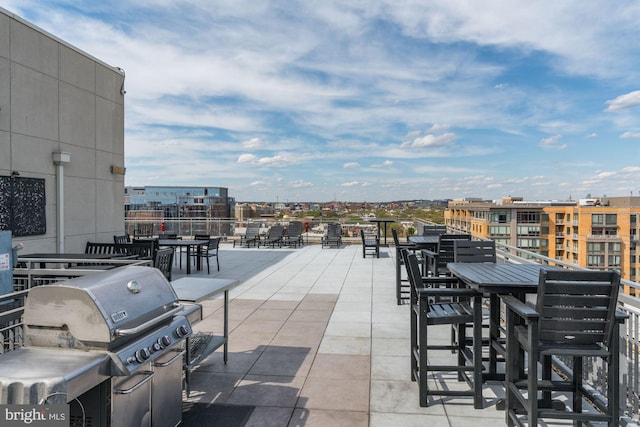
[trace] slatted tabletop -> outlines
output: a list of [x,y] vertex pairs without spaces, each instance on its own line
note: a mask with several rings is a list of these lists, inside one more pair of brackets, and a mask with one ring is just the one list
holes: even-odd
[[489,263],[449,263],[447,265],[451,273],[469,286],[484,293],[507,293],[536,292],[541,269],[550,269],[555,268],[550,266],[535,264],[511,264]]

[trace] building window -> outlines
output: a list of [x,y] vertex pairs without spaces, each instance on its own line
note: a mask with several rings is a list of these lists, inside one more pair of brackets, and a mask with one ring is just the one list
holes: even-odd
[[603,225],[604,221],[604,215],[602,214],[592,214],[592,225]]
[[612,242],[608,243],[608,251],[611,253],[620,253],[621,251],[621,243],[619,242]]
[[490,231],[490,235],[493,236],[509,236],[510,234],[510,227],[508,226],[491,226],[489,227]]
[[517,234],[520,236],[539,236],[540,234],[540,227],[538,226],[518,226],[517,229]]
[[617,225],[617,214],[605,214],[605,225]]
[[511,219],[510,214],[510,212],[506,211],[498,211],[494,212],[491,212],[490,217],[490,222],[495,223],[509,223]]
[[588,255],[587,259],[587,263],[588,267],[604,267],[604,262],[605,258],[604,255]]
[[534,249],[539,249],[540,245],[539,239],[517,239],[517,245],[519,248],[531,250]]
[[520,212],[521,211],[517,212],[517,222],[523,224],[539,223],[540,221],[540,212],[538,211],[524,211]]
[[604,253],[605,249],[605,243],[601,242],[588,242],[587,247],[587,248],[589,254],[596,253]]
[[621,264],[621,257],[618,255],[609,255],[608,258],[608,267],[619,267]]

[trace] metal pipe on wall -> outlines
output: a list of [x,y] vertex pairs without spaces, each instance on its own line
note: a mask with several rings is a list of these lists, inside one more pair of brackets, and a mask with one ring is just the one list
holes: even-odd
[[65,249],[64,208],[64,166],[70,162],[70,154],[65,152],[53,152],[53,161],[56,166],[56,217],[57,221],[56,234],[56,245],[58,253],[64,253]]

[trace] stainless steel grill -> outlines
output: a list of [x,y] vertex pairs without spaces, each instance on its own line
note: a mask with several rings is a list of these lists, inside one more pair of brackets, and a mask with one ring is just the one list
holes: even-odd
[[106,425],[121,426],[134,425],[175,426],[181,421],[182,371],[182,357],[184,353],[184,341],[191,332],[190,322],[171,285],[159,271],[150,267],[129,266],[31,289],[25,303],[24,320],[26,348],[5,354],[0,361],[0,403],[71,403],[72,421],[75,401],[81,406],[83,414],[76,425],[84,425],[87,417],[92,417],[92,425]]

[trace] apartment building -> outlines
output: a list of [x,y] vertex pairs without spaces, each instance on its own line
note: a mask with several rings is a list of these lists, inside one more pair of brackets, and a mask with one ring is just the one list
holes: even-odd
[[451,228],[481,238],[489,238],[498,242],[514,246],[569,263],[594,269],[618,269],[624,279],[640,281],[640,266],[638,256],[640,217],[640,197],[584,198],[578,201],[551,201],[527,202],[520,198],[506,198],[499,202],[471,199],[451,200],[444,214],[446,225]]

